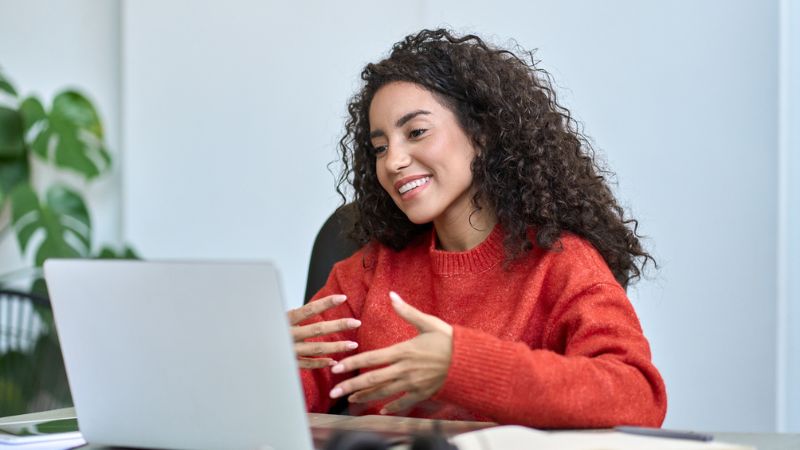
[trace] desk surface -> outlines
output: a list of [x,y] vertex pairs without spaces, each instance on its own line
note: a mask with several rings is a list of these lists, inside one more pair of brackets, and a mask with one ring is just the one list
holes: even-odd
[[712,433],[717,441],[721,441],[752,446],[760,450],[800,450],[800,434],[774,433],[740,433],[721,432],[717,433]]
[[[362,430],[389,431],[401,434],[407,434],[428,430],[433,427],[434,420],[383,416],[348,416],[321,414],[309,414],[309,421],[313,428],[315,434],[321,432],[323,436],[326,431],[343,430]],[[800,434],[772,433],[739,433],[721,432],[713,434],[716,440],[721,441],[751,446],[761,450],[800,450]],[[448,435],[453,435],[465,432],[488,427],[495,424],[480,422],[445,421],[437,421],[440,426],[442,432]],[[68,417],[74,417],[74,409],[68,408],[61,410],[51,411],[7,418],[0,418],[0,422],[27,420],[52,420]],[[84,450],[95,450],[108,448],[88,445],[80,448]]]
[[[369,429],[377,429],[377,431],[392,430],[392,429],[408,433],[431,429],[433,420],[383,416],[346,416],[322,414],[309,414],[309,423],[316,429],[328,427],[335,429],[352,429],[356,430]],[[713,432],[714,438],[718,441],[751,446],[759,450],[800,450],[800,434],[774,433],[747,433]],[[491,423],[479,422],[438,421],[441,426],[441,431],[449,436],[495,425]]]

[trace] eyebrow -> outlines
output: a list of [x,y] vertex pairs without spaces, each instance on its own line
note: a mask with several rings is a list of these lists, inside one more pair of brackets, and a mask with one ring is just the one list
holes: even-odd
[[[414,118],[420,115],[428,115],[432,112],[425,110],[417,110],[408,113],[399,118],[395,123],[396,129],[401,127]],[[385,136],[385,132],[379,129],[370,132],[370,139]]]

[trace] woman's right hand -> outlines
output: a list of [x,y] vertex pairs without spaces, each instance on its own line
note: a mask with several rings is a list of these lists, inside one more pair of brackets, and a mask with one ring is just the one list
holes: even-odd
[[288,311],[289,320],[299,367],[306,369],[322,368],[334,365],[338,362],[330,358],[321,356],[329,354],[351,351],[358,347],[357,342],[347,341],[323,342],[304,342],[307,339],[356,328],[362,324],[359,320],[352,318],[346,318],[329,321],[324,321],[302,326],[298,324],[346,301],[346,295],[332,295],[311,302],[299,308]]

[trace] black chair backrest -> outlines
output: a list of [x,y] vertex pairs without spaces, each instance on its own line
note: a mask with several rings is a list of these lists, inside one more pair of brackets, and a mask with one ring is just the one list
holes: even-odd
[[336,210],[326,221],[321,228],[315,240],[310,259],[304,303],[308,302],[324,285],[335,263],[347,258],[357,251],[361,247],[348,234],[355,220],[355,205],[348,203]]
[[[334,212],[325,222],[318,233],[313,246],[310,259],[304,303],[306,303],[324,286],[335,263],[347,258],[357,251],[360,247],[358,243],[349,237],[349,232],[355,220],[355,204],[345,204]],[[345,397],[337,401],[328,412],[334,414],[348,414],[348,403]]]

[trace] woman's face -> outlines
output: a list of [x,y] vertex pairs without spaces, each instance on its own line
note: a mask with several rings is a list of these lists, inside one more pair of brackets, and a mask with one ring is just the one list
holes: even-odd
[[436,221],[454,221],[471,212],[472,182],[471,164],[477,152],[470,139],[463,131],[454,113],[437,101],[433,94],[420,86],[409,82],[392,82],[380,88],[375,94],[369,109],[369,118],[371,142],[376,154],[376,170],[379,182],[412,223],[420,224]]

